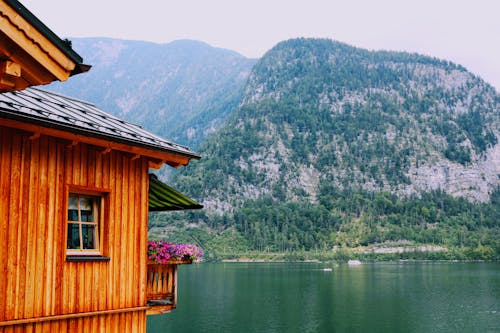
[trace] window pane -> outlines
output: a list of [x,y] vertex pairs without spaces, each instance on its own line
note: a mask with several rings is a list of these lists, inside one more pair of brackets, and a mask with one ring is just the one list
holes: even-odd
[[68,200],[68,220],[71,221],[78,221],[78,196],[73,194],[70,194]]
[[93,198],[85,197],[81,197],[80,200],[80,205],[81,221],[84,222],[95,222],[94,218],[93,205],[95,199]]
[[81,213],[81,222],[94,222],[93,212],[91,211],[82,210]]
[[80,249],[80,248],[79,225],[77,224],[69,223],[68,226],[67,247],[69,249]]
[[88,225],[82,224],[82,228],[83,246],[84,249],[97,249],[96,244],[96,239],[95,234],[96,230],[95,225]]
[[78,208],[78,195],[73,194],[69,194],[68,203],[68,209],[71,210],[77,210]]
[[101,197],[97,196],[91,196],[84,194],[70,193],[68,197],[68,213],[67,246],[67,250],[99,250],[99,237],[98,233],[99,215],[99,206]]
[[78,211],[73,209],[68,209],[68,220],[71,221],[78,221]]

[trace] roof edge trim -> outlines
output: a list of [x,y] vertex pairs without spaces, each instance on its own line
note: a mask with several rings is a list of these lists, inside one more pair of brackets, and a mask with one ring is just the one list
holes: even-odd
[[13,8],[26,20],[30,23],[51,42],[65,54],[70,59],[77,64],[81,64],[83,62],[83,58],[77,53],[73,50],[70,44],[70,40],[63,40],[59,37],[23,5],[19,1],[15,0],[5,0],[6,3]]

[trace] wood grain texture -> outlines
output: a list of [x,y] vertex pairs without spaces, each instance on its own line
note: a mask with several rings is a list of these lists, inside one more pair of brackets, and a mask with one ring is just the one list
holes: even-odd
[[[0,332],[145,332],[146,308],[130,313],[118,313],[121,309],[139,308],[146,305],[146,267],[148,176],[149,159],[113,150],[103,154],[93,146],[82,143],[71,145],[66,141],[44,135],[30,139],[31,133],[0,126],[0,188],[0,273],[4,278],[0,279]],[[66,219],[68,190],[73,187],[84,187],[103,191],[105,208],[99,228],[102,241],[101,254],[112,258],[106,262],[66,262]],[[82,318],[65,318],[46,322],[42,318],[96,312],[102,313]],[[2,322],[33,319],[41,318],[39,322],[2,326]],[[108,315],[102,311],[119,311]]]

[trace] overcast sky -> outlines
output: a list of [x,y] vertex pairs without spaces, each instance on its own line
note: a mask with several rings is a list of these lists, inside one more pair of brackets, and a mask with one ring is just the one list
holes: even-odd
[[62,0],[19,0],[60,37],[108,37],[165,43],[179,39],[191,39],[203,41],[213,46],[234,50],[247,57],[258,58],[280,41],[297,37],[326,37],[364,48],[414,52],[429,55],[459,63],[495,86],[500,92],[500,0],[284,0],[88,0],[84,1]]

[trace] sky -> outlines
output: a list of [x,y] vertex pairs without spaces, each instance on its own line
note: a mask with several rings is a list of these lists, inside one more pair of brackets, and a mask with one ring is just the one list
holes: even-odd
[[205,42],[213,46],[233,50],[247,57],[258,58],[279,42],[290,38],[303,37],[329,38],[355,46],[372,50],[388,50],[414,52],[447,60],[460,64],[481,77],[500,91],[500,0],[245,0],[88,0],[84,1],[64,0],[19,0],[34,14],[60,37],[105,37],[166,43],[180,39],[191,39]]

